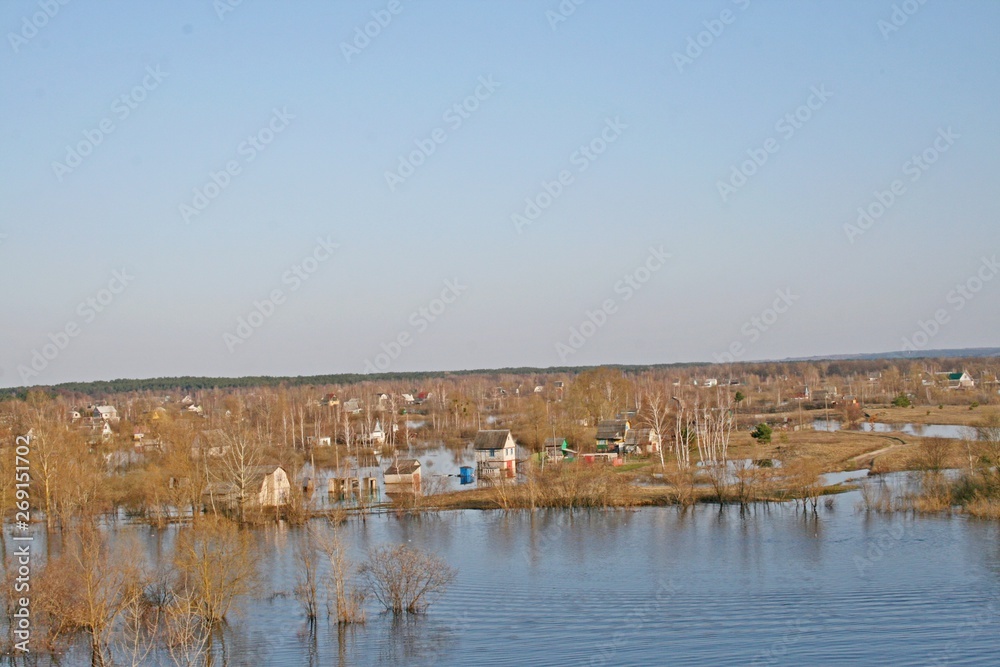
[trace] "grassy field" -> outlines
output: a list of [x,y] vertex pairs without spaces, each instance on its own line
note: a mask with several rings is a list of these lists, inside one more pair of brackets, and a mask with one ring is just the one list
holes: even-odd
[[969,405],[961,406],[946,405],[941,408],[937,406],[930,407],[926,406],[907,408],[888,407],[875,409],[874,413],[870,412],[877,421],[885,423],[902,423],[909,422],[921,424],[941,424],[965,426],[972,425],[990,411],[996,411],[997,407],[981,406],[971,410]]

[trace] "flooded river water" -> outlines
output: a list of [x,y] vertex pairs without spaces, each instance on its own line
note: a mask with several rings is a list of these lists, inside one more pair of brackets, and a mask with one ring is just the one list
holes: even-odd
[[[357,561],[370,546],[401,542],[437,553],[458,570],[458,578],[443,598],[424,615],[399,621],[370,608],[366,624],[340,630],[323,620],[311,634],[295,597],[294,549],[303,530],[275,526],[256,531],[266,595],[244,603],[216,644],[216,665],[858,665],[995,665],[1000,639],[1000,531],[997,524],[958,517],[917,517],[870,514],[857,509],[858,492],[838,496],[816,515],[797,512],[793,506],[665,508],[577,512],[553,511],[511,514],[465,511],[410,517],[383,515],[340,528]],[[118,529],[139,532],[151,560],[168,557],[177,528],[160,531],[136,525]],[[84,648],[69,655],[61,664],[90,664]]]

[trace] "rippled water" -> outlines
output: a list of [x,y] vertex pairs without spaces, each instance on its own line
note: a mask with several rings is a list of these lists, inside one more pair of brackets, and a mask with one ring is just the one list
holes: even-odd
[[[220,639],[216,665],[853,665],[998,664],[1000,613],[1000,547],[998,525],[957,517],[914,517],[869,514],[856,510],[857,492],[840,496],[816,516],[797,513],[792,506],[762,506],[742,512],[735,507],[702,506],[684,511],[674,508],[586,512],[544,511],[512,515],[472,511],[404,518],[384,516],[344,526],[343,533],[358,560],[368,546],[401,542],[439,553],[460,572],[451,590],[425,615],[400,621],[371,609],[367,624],[339,631],[324,621],[311,636],[294,597],[294,549],[302,530],[275,527],[257,532],[266,585],[278,595],[246,604]],[[174,532],[129,527],[142,532],[151,555],[169,553]],[[62,664],[88,664],[82,650]]]

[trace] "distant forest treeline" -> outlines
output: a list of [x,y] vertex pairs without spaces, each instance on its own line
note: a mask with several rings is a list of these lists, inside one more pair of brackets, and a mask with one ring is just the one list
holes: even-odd
[[[57,392],[77,392],[87,394],[109,394],[142,391],[192,391],[197,390],[284,386],[303,386],[348,385],[366,381],[380,381],[421,380],[451,376],[553,374],[562,373],[577,374],[592,366],[540,368],[524,367],[493,369],[482,369],[447,371],[425,371],[361,374],[336,374],[301,376],[197,377],[193,376],[135,379],[128,378],[105,381],[72,382],[40,387]],[[654,365],[608,365],[629,372],[639,372],[651,369],[707,366],[707,363],[679,363]],[[25,397],[29,387],[0,388],[0,398]]]
[[[369,381],[416,381],[453,376],[474,376],[578,374],[595,366],[561,366],[548,368],[526,367],[440,371],[391,372],[366,374],[352,373],[298,376],[195,377],[191,376],[137,379],[125,378],[105,381],[71,382],[39,387],[55,393],[74,392],[91,395],[101,395],[142,391],[161,392],[284,386],[288,387],[303,386],[348,385]],[[735,368],[758,368],[763,366],[825,361],[832,362],[831,366],[841,366],[845,362],[872,362],[906,359],[910,360],[991,358],[1000,356],[1000,348],[972,348],[953,350],[933,350],[923,351],[917,355],[895,352],[764,361],[750,361],[724,364],[736,372]],[[640,373],[652,370],[702,368],[720,365],[707,362],[681,362],[666,364],[631,365],[627,364],[604,364],[627,373]],[[0,388],[0,400],[26,397],[29,387]],[[857,368],[843,369],[848,372]],[[831,367],[830,372],[838,370]]]

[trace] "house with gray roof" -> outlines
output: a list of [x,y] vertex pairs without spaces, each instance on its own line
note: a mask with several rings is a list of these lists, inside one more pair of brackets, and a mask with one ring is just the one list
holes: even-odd
[[603,420],[598,423],[596,437],[597,451],[602,452],[611,451],[625,443],[626,436],[631,428],[631,422],[627,419],[617,419],[613,420]]
[[477,474],[480,478],[489,477],[498,477],[502,474],[507,477],[514,477],[516,470],[517,445],[508,428],[500,430],[479,430],[472,447],[475,451],[477,467]]

